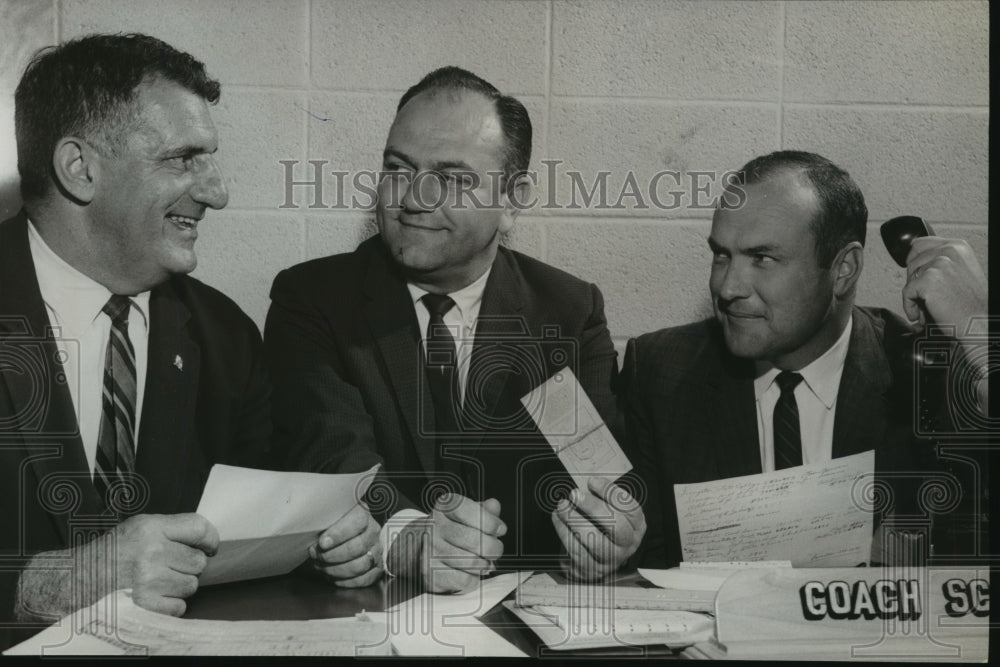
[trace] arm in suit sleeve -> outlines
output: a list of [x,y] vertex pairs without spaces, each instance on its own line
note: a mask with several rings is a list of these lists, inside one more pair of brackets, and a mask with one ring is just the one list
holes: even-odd
[[604,311],[603,297],[596,285],[590,285],[591,290],[592,308],[580,336],[579,365],[578,380],[602,418],[617,438],[621,432],[613,387],[617,380],[618,369],[617,362],[617,354],[610,336]]
[[657,479],[657,473],[661,468],[657,455],[657,445],[654,441],[650,415],[640,376],[641,364],[636,339],[630,339],[627,344],[622,371],[619,381],[619,401],[624,436],[621,441],[623,449],[633,465],[634,483],[639,487],[635,494],[641,501],[647,524],[647,532],[637,552],[629,561],[630,565],[661,568],[668,566],[666,552],[663,515],[660,493],[671,493],[670,488],[662,488],[665,480]]
[[[272,409],[276,438],[282,450],[277,455],[278,464],[285,469],[332,473],[347,473],[363,471],[384,462],[377,449],[372,417],[367,410],[359,389],[348,381],[329,325],[309,300],[310,286],[295,284],[294,277],[286,271],[276,276],[271,293],[272,303],[267,316],[264,339],[265,356],[275,389]],[[386,502],[378,502],[371,512],[380,523],[400,509],[417,507],[415,503],[387,486],[381,471],[368,495],[378,492]]]

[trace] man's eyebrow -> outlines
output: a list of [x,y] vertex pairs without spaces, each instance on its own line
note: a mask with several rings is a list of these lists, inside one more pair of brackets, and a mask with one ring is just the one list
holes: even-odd
[[725,251],[726,249],[716,241],[712,238],[710,236],[707,240],[709,246],[712,251],[717,253]]
[[391,148],[386,148],[383,153],[383,161],[390,157],[394,157],[412,165],[416,164],[412,158],[399,150]]
[[163,155],[167,157],[185,156],[188,155],[205,153],[212,154],[217,153],[218,147],[210,151],[204,145],[198,144],[186,144],[180,146],[174,147],[164,151]]
[[766,244],[755,246],[743,249],[742,253],[750,255],[771,254],[780,249],[779,246]]

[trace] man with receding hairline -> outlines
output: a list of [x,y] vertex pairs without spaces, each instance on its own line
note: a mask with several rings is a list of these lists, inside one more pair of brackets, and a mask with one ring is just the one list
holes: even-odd
[[271,436],[269,390],[263,370],[260,335],[252,321],[226,296],[186,275],[197,266],[194,246],[205,211],[225,207],[229,197],[215,160],[218,138],[207,107],[217,101],[220,88],[197,59],[147,35],[90,35],[39,52],[26,69],[15,94],[15,120],[24,211],[0,225],[0,469],[4,511],[0,520],[0,612],[6,623],[14,619],[35,628],[120,588],[130,588],[136,604],[167,614],[182,615],[208,559],[219,546],[218,530],[195,511],[212,463],[265,466]]
[[607,502],[615,481],[598,476],[566,498],[557,497],[573,485],[519,399],[568,365],[605,421],[614,424],[615,404],[610,388],[617,364],[597,287],[500,245],[501,236],[510,231],[527,196],[532,124],[522,104],[474,74],[452,66],[433,71],[402,96],[385,144],[376,211],[379,235],[362,243],[355,252],[311,261],[283,272],[275,279],[264,342],[276,383],[275,424],[285,440],[293,444],[287,460],[319,471],[348,472],[383,464],[381,504],[371,510],[385,524],[380,535],[373,519],[330,528],[329,543],[350,546],[314,554],[317,568],[342,576],[362,570],[366,557],[380,551],[391,574],[410,577],[432,591],[463,591],[495,567],[558,567],[563,559],[570,574],[591,580],[612,573],[635,549],[646,527],[640,509],[626,492],[616,508]]
[[[782,151],[752,159],[740,172],[741,178],[716,209],[708,242],[712,255],[709,285],[716,317],[704,321],[650,333],[629,341],[623,369],[623,395],[629,452],[649,494],[644,505],[650,526],[640,560],[651,568],[677,565],[682,556],[672,485],[707,481],[780,470],[874,450],[876,477],[893,487],[896,514],[922,516],[915,490],[925,474],[935,475],[945,466],[934,458],[934,441],[916,436],[913,324],[926,318],[940,325],[954,325],[957,369],[982,364],[972,372],[982,409],[986,406],[985,357],[976,351],[981,341],[966,335],[969,322],[987,315],[985,275],[966,241],[933,237],[915,239],[907,261],[907,281],[902,291],[904,309],[911,323],[886,310],[854,306],[855,293],[864,262],[867,210],[863,195],[848,173],[820,155],[798,151]],[[949,429],[944,393],[929,408],[936,428]],[[977,490],[969,487],[963,502],[970,506]]]

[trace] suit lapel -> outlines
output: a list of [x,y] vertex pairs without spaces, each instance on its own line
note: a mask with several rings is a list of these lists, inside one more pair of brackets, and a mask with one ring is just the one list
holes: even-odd
[[[762,473],[757,423],[756,403],[753,385],[752,364],[724,355],[722,371],[714,376],[716,388],[714,393],[705,397],[707,405],[723,406],[726,411],[723,415],[716,412],[709,422],[714,432],[719,454],[715,459],[723,478]],[[709,452],[715,448],[704,448]]]
[[382,248],[382,241],[376,237],[377,248],[373,248],[364,287],[369,300],[364,310],[364,316],[384,362],[396,399],[408,428],[422,467],[428,472],[436,470],[436,439],[426,435],[435,431],[433,405],[429,399],[430,391],[421,364],[421,339],[413,303],[405,284],[389,263]]
[[[474,413],[478,415],[475,419],[465,419],[477,425],[477,433],[470,438],[470,444],[480,444],[485,435],[484,425],[489,424],[496,413],[497,404],[503,396],[511,373],[509,368],[498,368],[490,360],[494,346],[498,345],[498,339],[505,339],[514,343],[531,336],[527,322],[520,314],[524,308],[523,298],[526,292],[522,278],[509,253],[500,248],[484,290],[475,335],[463,405],[463,413]],[[494,367],[484,373],[482,369],[490,366]],[[477,385],[470,391],[471,384]]]
[[[12,407],[15,424],[11,430],[20,431],[25,445],[38,446],[38,453],[31,457],[30,471],[39,485],[63,479],[79,491],[79,502],[69,512],[78,515],[99,513],[100,500],[91,480],[72,400],[59,359],[58,351],[38,284],[28,242],[26,217],[22,211],[15,219],[0,226],[0,367],[0,383],[4,384]],[[67,520],[49,511],[49,516],[63,543],[68,541]],[[45,494],[47,486],[39,489]]]
[[886,393],[891,385],[892,378],[889,365],[870,319],[855,307],[853,317],[853,326],[838,393],[836,413],[834,421],[833,458],[843,457],[864,451],[883,441],[886,428]]
[[191,463],[203,457],[197,441],[196,410],[201,361],[199,345],[192,339],[188,324],[191,317],[190,311],[177,295],[172,282],[168,281],[152,291],[150,298],[150,314],[147,367],[142,413],[136,456],[136,471],[149,485],[151,498],[155,499],[154,512],[170,512],[180,505],[189,485],[189,471],[198,466]]

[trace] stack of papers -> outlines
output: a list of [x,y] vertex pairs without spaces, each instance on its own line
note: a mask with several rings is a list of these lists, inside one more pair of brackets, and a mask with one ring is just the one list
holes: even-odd
[[90,607],[81,609],[26,641],[6,651],[4,655],[120,655],[143,656],[172,655],[256,655],[279,656],[303,655],[326,656],[373,656],[390,655],[392,646],[388,638],[385,614],[368,614],[355,618],[342,618],[300,621],[227,621],[180,619],[143,609],[134,603],[129,590],[122,590],[107,596]]

